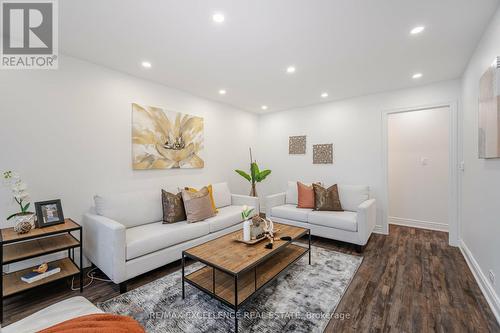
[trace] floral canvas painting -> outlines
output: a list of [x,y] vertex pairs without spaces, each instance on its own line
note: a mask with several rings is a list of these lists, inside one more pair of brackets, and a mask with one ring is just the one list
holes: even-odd
[[132,107],[132,141],[133,169],[137,170],[152,169],[193,168],[204,168],[204,161],[200,155],[204,147],[204,125],[203,118],[182,113],[167,110],[157,107],[139,105],[134,103]]

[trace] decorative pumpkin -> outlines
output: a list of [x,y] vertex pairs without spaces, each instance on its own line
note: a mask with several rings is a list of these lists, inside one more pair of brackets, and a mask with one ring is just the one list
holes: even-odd
[[33,272],[36,272],[41,274],[46,272],[48,268],[48,264],[46,263],[44,263],[42,264],[38,267],[34,269],[33,268]]

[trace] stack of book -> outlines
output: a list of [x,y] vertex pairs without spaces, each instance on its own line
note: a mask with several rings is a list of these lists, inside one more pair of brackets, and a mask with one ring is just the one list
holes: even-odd
[[50,266],[48,268],[46,272],[40,273],[35,271],[31,272],[28,273],[21,277],[21,280],[27,283],[32,283],[38,281],[54,274],[56,274],[60,272],[61,271],[60,267],[56,267],[48,265]]

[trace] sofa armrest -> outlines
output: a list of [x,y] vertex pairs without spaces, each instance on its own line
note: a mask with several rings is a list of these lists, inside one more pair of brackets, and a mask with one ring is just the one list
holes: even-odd
[[114,282],[118,284],[126,280],[126,269],[125,265],[126,259],[126,227],[120,223],[106,217],[97,215],[90,213],[85,213],[83,219],[84,240],[83,247],[85,255],[88,259],[100,269]]
[[360,245],[364,245],[367,243],[370,236],[374,229],[376,222],[377,216],[376,203],[376,199],[370,199],[360,204],[357,210],[357,215],[358,229],[359,239],[361,243]]
[[283,193],[273,194],[275,195],[270,195],[265,198],[265,202],[266,216],[269,217],[271,216],[271,210],[272,208],[278,206],[283,205],[285,204],[286,194],[284,191]]
[[102,313],[104,312],[98,308],[88,300],[81,296],[76,296],[56,303],[44,308],[41,310],[7,326],[0,329],[2,333],[36,332],[40,331],[70,319],[86,315]]
[[231,201],[232,205],[238,205],[242,206],[245,205],[253,207],[255,212],[259,212],[260,210],[259,198],[250,196],[244,195],[231,194]]

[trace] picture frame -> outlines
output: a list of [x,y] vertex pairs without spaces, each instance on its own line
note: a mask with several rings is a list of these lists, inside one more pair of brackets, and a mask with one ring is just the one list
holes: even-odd
[[38,202],[35,203],[35,209],[37,218],[36,221],[36,227],[41,228],[64,223],[65,221],[60,198],[56,200],[53,200]]

